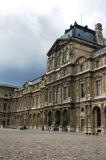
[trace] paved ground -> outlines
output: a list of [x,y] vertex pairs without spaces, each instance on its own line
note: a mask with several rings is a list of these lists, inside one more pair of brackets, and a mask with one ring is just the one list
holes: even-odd
[[28,130],[24,130],[24,131],[2,129],[1,131],[0,129],[0,160],[106,160],[106,136],[95,136],[72,133],[68,133],[60,132],[62,133],[56,132],[40,132]]

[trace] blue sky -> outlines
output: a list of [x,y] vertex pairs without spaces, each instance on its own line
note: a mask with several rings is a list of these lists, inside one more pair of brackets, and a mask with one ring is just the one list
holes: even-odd
[[95,1],[87,0],[73,0],[75,1],[69,0],[39,0],[0,0],[0,83],[17,85],[21,85],[27,81],[27,80],[31,80],[36,78],[45,73],[47,69],[47,58],[46,54],[52,45],[54,41],[64,33],[64,30],[68,28],[72,24],[76,21],[81,25],[81,16],[82,18],[82,25],[88,25],[88,27],[94,29],[95,24],[99,22],[103,24],[103,32],[106,36],[106,14],[105,10],[106,2],[105,0],[93,0]]

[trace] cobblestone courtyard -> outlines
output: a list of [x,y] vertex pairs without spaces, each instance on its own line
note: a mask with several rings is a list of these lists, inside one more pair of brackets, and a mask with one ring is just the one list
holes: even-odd
[[106,136],[104,135],[100,136],[88,135],[74,133],[70,133],[60,132],[62,133],[56,132],[40,132],[28,130],[23,130],[25,131],[19,130],[13,130],[1,129],[0,132],[0,160],[106,160]]

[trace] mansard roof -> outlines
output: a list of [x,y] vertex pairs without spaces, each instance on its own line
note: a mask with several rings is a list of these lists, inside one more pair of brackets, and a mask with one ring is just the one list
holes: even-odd
[[43,75],[39,77],[30,81],[26,81],[23,86],[23,87],[33,85],[37,83],[41,82],[41,80],[44,75]]
[[90,56],[91,58],[95,58],[101,55],[106,54],[106,45],[102,46],[98,49],[92,52]]
[[80,25],[75,22],[73,26],[72,24],[69,29],[65,30],[65,32],[63,36],[61,36],[61,39],[65,39],[69,38],[74,37],[87,41],[91,43],[95,43],[94,44],[96,43],[96,39],[95,32],[94,30],[89,29],[87,25],[86,26],[82,26]]
[[7,84],[0,84],[0,87],[4,87],[16,89],[19,87]]
[[86,27],[80,25],[75,22],[73,26],[72,24],[69,29],[65,30],[65,31],[64,35],[57,39],[48,52],[47,55],[49,55],[57,49],[55,48],[58,48],[65,43],[67,43],[70,39],[75,38],[76,38],[89,42],[93,44],[97,44],[96,39],[95,31],[88,28],[88,26],[84,26]]
[[39,77],[29,82],[32,84],[32,85],[37,83],[41,82],[42,76]]

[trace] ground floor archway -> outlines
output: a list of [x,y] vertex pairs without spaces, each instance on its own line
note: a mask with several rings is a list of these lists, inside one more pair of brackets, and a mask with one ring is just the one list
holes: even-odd
[[37,116],[37,128],[41,127],[42,125],[42,117],[41,113],[38,113]]
[[48,126],[51,126],[52,124],[52,112],[50,110],[48,113]]
[[59,128],[61,120],[61,114],[60,110],[56,110],[58,111],[55,111],[55,130],[59,130]]
[[68,130],[67,129],[68,124],[68,120],[69,116],[68,118],[68,112],[66,108],[64,111],[63,109],[62,116],[62,121],[63,119],[62,126],[64,131]]
[[33,127],[36,127],[36,114],[34,112],[33,117],[33,125],[32,123]]
[[93,108],[93,123],[92,121],[93,125],[93,128],[94,132],[101,132],[101,111],[100,107],[97,106]]

